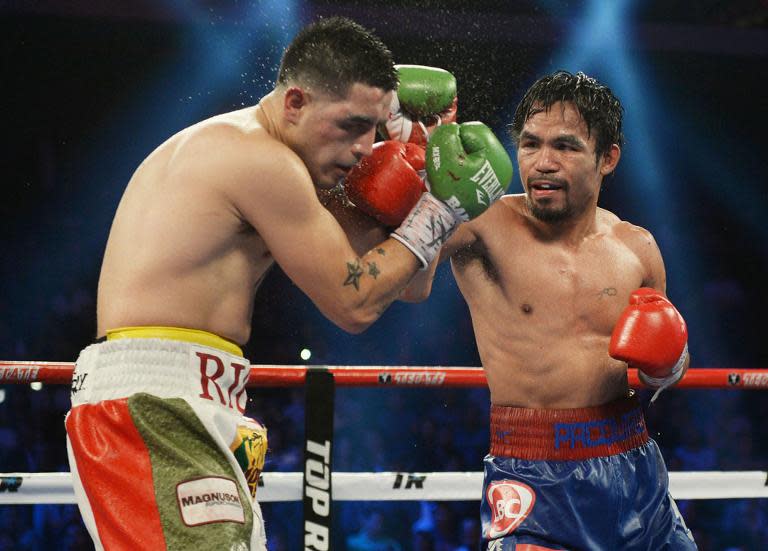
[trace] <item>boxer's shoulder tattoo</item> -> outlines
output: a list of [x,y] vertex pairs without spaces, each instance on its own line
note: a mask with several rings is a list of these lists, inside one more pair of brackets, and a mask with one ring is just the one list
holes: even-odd
[[600,297],[604,296],[608,296],[612,297],[617,295],[617,289],[614,287],[609,287],[602,289],[599,294]]
[[378,276],[381,272],[377,266],[375,262],[368,262],[368,275],[371,275],[376,280]]
[[386,253],[385,249],[379,247],[379,248],[376,249],[376,252],[381,255],[384,256],[386,255]]
[[364,272],[360,264],[360,259],[358,258],[353,262],[347,262],[347,268],[348,272],[345,281],[343,282],[343,286],[346,286],[350,285],[354,286],[356,290],[359,290],[359,284],[360,278]]

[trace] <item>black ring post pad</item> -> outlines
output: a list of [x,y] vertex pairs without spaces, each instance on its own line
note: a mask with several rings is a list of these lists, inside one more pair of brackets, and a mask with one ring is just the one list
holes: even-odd
[[304,469],[303,484],[304,543],[305,551],[327,551],[334,548],[331,541],[332,509],[331,463],[333,436],[334,406],[334,393],[335,387],[333,374],[326,367],[308,367],[306,375]]

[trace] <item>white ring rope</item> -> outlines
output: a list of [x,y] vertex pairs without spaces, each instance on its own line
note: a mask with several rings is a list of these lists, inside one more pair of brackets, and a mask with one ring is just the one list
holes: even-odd
[[[481,494],[483,472],[443,472],[421,473],[389,472],[333,472],[333,501],[479,501]],[[691,471],[687,472],[669,472],[670,492],[675,499],[713,499],[768,498],[768,471]],[[0,473],[0,505],[11,504],[76,504],[70,473]],[[268,472],[262,474],[263,485],[258,488],[257,497],[259,502],[302,501],[302,473],[296,472],[285,473]]]

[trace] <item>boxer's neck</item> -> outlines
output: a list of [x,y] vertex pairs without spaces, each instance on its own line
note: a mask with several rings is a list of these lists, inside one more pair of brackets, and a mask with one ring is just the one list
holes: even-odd
[[283,126],[285,124],[282,115],[282,94],[275,89],[261,99],[257,107],[255,116],[260,125],[265,129],[270,136],[287,145],[285,129]]

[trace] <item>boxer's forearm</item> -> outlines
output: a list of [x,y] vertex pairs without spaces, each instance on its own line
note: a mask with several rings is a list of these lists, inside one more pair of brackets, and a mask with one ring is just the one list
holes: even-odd
[[426,270],[420,271],[414,276],[399,298],[403,302],[417,303],[426,300],[430,294],[435,273],[438,263],[437,257]]
[[334,300],[329,303],[316,303],[324,314],[343,329],[351,333],[362,332],[379,318],[392,302],[399,298],[412,278],[419,270],[421,263],[413,253],[395,239],[387,239],[361,257],[354,258],[345,263],[344,275],[339,282],[339,289]]
[[361,256],[365,254],[387,239],[389,232],[386,227],[375,219],[362,212],[349,201],[341,187],[337,187],[332,190],[322,190],[318,192],[318,197],[325,208],[332,214],[344,231],[355,253]]

